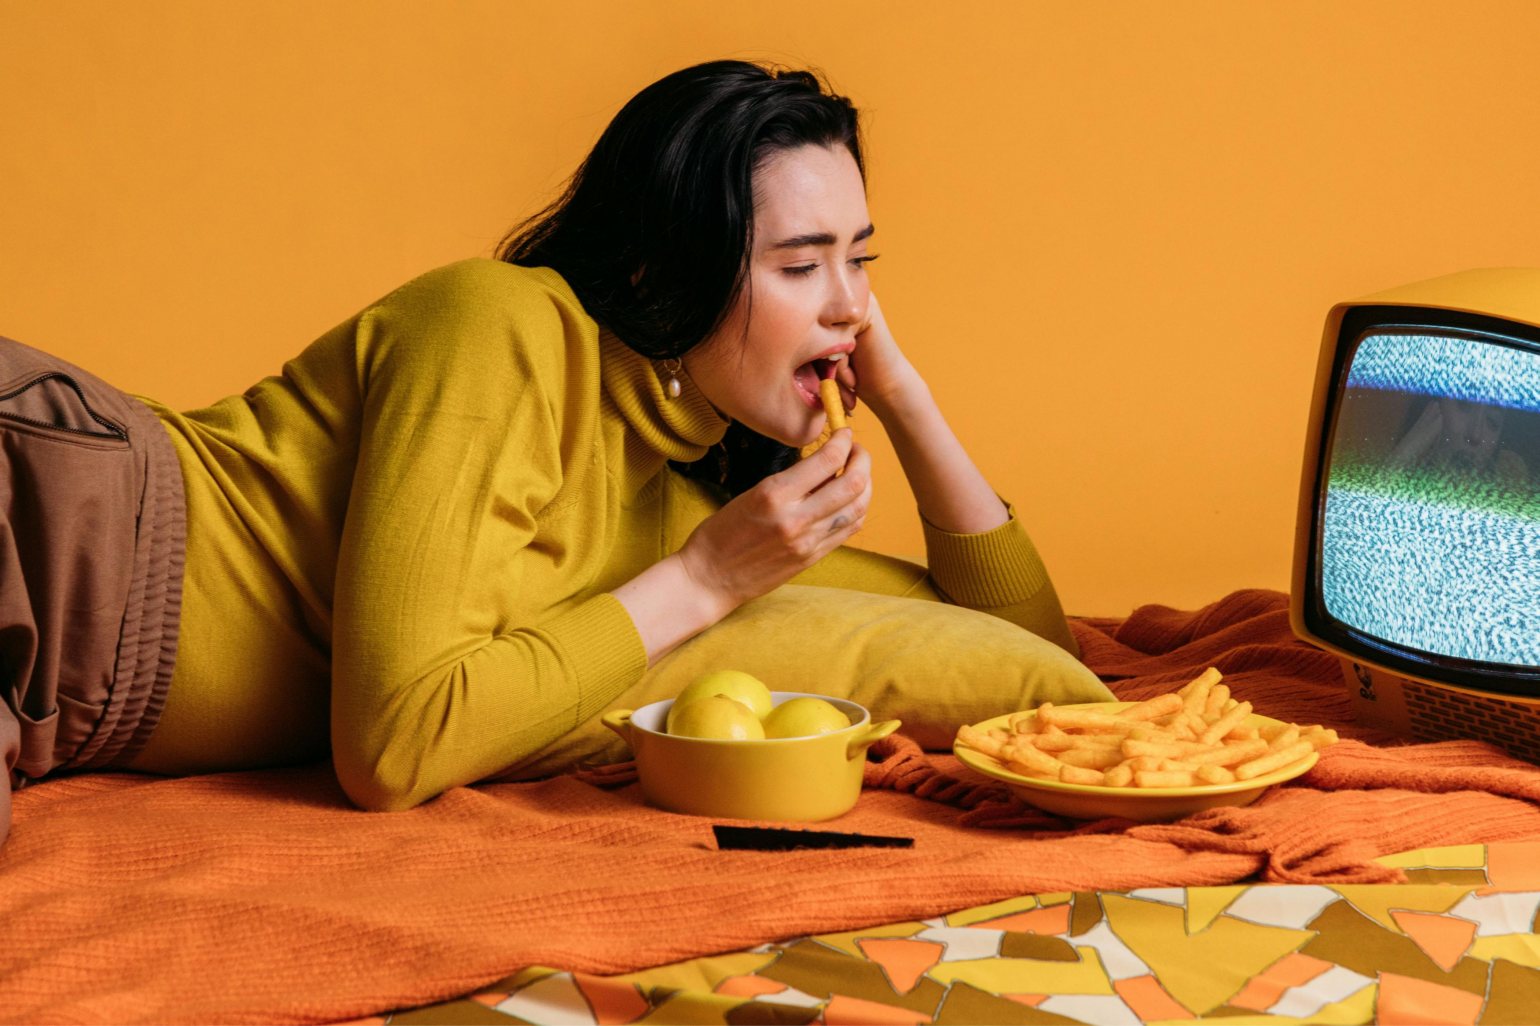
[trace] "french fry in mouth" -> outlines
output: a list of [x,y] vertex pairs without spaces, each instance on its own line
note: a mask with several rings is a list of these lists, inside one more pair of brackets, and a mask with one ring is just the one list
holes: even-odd
[[833,377],[821,379],[819,387],[819,391],[826,415],[830,433],[846,426],[847,422],[838,384]]
[[[848,420],[845,413],[838,383],[832,376],[819,380],[819,393],[826,415],[826,423],[818,438],[801,449],[800,454],[802,458],[807,458],[822,448],[837,430],[848,426]],[[843,467],[835,473],[836,477],[843,475]]]

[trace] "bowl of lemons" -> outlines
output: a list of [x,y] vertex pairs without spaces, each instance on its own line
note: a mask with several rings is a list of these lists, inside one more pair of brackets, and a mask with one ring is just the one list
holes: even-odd
[[721,669],[695,680],[675,698],[633,709],[606,712],[601,721],[632,747],[642,793],[649,803],[669,811],[726,818],[810,822],[831,819],[851,809],[859,797],[867,747],[899,728],[897,719],[873,723],[866,708],[849,700],[796,692],[773,691],[750,673]]

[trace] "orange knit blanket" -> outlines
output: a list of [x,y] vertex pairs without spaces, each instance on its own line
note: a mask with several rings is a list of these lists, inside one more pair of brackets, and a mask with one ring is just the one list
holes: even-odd
[[1214,810],[1174,824],[1072,823],[1048,816],[968,777],[951,756],[927,755],[900,737],[879,744],[867,772],[871,788],[837,828],[915,837],[915,848],[768,853],[716,851],[707,821],[641,806],[634,786],[602,786],[578,777],[458,789],[410,813],[370,814],[350,809],[327,766],[167,780],[106,773],[44,783],[16,795],[14,833],[0,853],[0,912],[10,926],[0,954],[0,1016],[7,1021],[328,1022],[462,995],[530,963],[610,974],[783,938],[918,918],[1034,891],[1221,884],[1252,877],[1281,882],[1390,882],[1398,873],[1369,862],[1380,854],[1426,846],[1540,838],[1540,771],[1477,742],[1393,747],[1343,721],[1347,706],[1335,661],[1291,639],[1281,594],[1246,590],[1194,613],[1147,606],[1125,620],[1084,620],[1075,625],[1087,661],[1126,699],[1160,693],[1216,664],[1236,693],[1270,716],[1336,725],[1348,740],[1326,751],[1313,771],[1246,808]]

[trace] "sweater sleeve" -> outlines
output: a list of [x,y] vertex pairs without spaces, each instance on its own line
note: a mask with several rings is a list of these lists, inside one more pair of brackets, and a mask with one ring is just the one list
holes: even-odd
[[949,533],[922,519],[928,569],[899,559],[844,546],[795,579],[793,583],[852,588],[858,590],[933,599],[971,608],[1011,621],[1078,656],[1079,651],[1044,563],[1011,506],[1007,502],[1008,520],[997,528],[977,534]]
[[537,515],[562,492],[564,458],[586,461],[594,441],[574,398],[578,339],[552,297],[533,287],[515,296],[487,294],[507,279],[484,280],[463,272],[444,281],[411,282],[359,318],[355,348],[362,420],[356,468],[340,543],[333,629],[332,748],[338,778],[351,799],[368,810],[408,809],[452,787],[486,778],[569,731],[641,676],[647,665],[644,645],[624,607],[607,593],[565,606],[526,584],[535,561],[562,558],[534,547]]

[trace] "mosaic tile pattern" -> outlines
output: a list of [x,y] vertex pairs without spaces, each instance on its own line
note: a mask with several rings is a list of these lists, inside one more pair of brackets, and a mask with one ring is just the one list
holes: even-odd
[[1086,1023],[1113,1026],[1220,1020],[1232,1026],[1255,1023],[1534,1023],[1540,1015],[1540,842],[1421,849],[1380,860],[1405,870],[1409,882],[1400,885],[1302,886],[1259,885],[1046,894],[1016,898],[931,919],[803,938],[608,978],[533,966],[464,999],[363,1020],[373,1024],[490,1023],[568,1024],[689,1023],[750,1024]]

